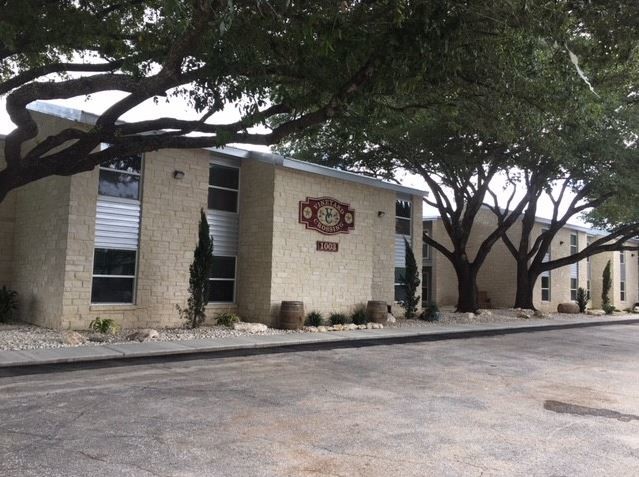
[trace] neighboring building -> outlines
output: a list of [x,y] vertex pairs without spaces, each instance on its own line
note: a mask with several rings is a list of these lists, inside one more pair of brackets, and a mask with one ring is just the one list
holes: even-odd
[[[636,251],[602,253],[572,265],[545,272],[537,281],[534,292],[534,305],[544,311],[556,311],[558,304],[574,301],[578,287],[589,289],[591,293],[591,308],[601,308],[602,273],[607,261],[611,261],[613,285],[609,295],[612,304],[619,309],[629,308],[639,301],[639,259]],[[496,308],[513,307],[516,291],[516,262],[502,241],[497,241],[478,274],[478,285],[480,292],[490,300],[492,306]],[[457,301],[457,280],[453,267],[445,257],[430,247],[424,246],[423,256],[424,296],[442,306],[454,306]],[[601,231],[568,224],[556,236],[551,245],[548,260],[569,255],[585,248],[590,241],[602,235]],[[482,209],[478,215],[468,247],[469,255],[473,257],[484,238],[496,227],[496,218],[490,210]],[[438,217],[424,218],[423,230],[445,245],[450,243],[442,222]],[[538,236],[550,221],[539,218],[533,230],[532,237]],[[521,222],[517,222],[507,234],[517,244],[521,228]]]
[[[179,324],[176,305],[185,306],[188,295],[188,272],[196,242],[200,209],[205,209],[212,231],[215,258],[208,315],[223,311],[236,311],[243,319],[275,324],[281,300],[303,300],[307,311],[346,312],[369,300],[393,301],[402,296],[402,288],[396,279],[404,265],[404,237],[412,244],[417,260],[421,262],[422,202],[424,192],[333,169],[268,154],[225,148],[205,150],[167,150],[123,158],[88,172],[66,177],[52,176],[12,191],[0,205],[0,283],[19,291],[20,319],[54,328],[85,329],[94,317],[113,318],[125,327],[168,326]],[[65,108],[38,105],[34,114],[43,135],[69,126],[82,127],[96,121],[92,115]]]

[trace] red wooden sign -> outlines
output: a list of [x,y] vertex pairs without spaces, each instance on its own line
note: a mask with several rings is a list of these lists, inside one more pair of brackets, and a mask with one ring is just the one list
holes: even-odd
[[316,244],[316,251],[333,252],[338,252],[338,248],[339,244],[335,242],[317,241]]
[[304,224],[307,229],[315,230],[326,235],[332,235],[342,233],[347,233],[354,228],[354,211],[349,205],[328,197],[315,198],[307,197],[305,201],[300,201],[299,206],[299,222]]

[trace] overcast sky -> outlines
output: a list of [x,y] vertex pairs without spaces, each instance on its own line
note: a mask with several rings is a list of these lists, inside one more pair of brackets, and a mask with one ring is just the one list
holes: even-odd
[[[138,121],[156,117],[168,116],[183,119],[192,119],[197,117],[196,113],[190,108],[186,102],[178,98],[167,99],[161,98],[157,105],[150,99],[128,112],[121,118],[125,121]],[[60,105],[96,114],[100,114],[111,104],[124,97],[127,93],[113,92],[103,92],[95,94],[90,97],[78,97],[66,100],[46,101],[50,103]],[[231,107],[213,116],[208,122],[228,123],[240,120],[240,114],[236,109]],[[423,190],[429,190],[422,177],[405,173],[397,177],[401,184]],[[0,102],[0,134],[7,134],[15,127],[6,113],[4,98]],[[538,214],[542,217],[550,218],[552,211],[552,206],[549,198],[541,198]],[[234,146],[246,149],[269,152],[271,148],[264,146],[233,144]],[[425,207],[424,216],[433,216],[438,215],[436,208]],[[579,219],[570,222],[583,225],[585,224]],[[501,190],[498,184],[495,190]]]

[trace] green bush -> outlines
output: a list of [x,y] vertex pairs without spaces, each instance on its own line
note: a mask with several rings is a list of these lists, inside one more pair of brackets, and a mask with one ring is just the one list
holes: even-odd
[[89,329],[95,332],[106,334],[115,334],[119,331],[121,327],[114,320],[109,318],[105,319],[100,319],[102,318],[98,317],[89,323]]
[[404,315],[406,319],[411,319],[415,317],[417,312],[417,308],[420,302],[420,298],[417,294],[421,282],[419,278],[419,271],[413,251],[408,241],[404,237],[405,247],[405,274],[401,277],[401,281],[405,288],[406,292],[406,298],[401,302],[401,306],[406,310]]
[[612,315],[615,310],[616,310],[615,306],[609,303],[605,303],[602,305],[602,309],[606,314],[607,315]]
[[331,323],[331,325],[343,325],[347,323],[348,322],[348,318],[345,314],[341,313],[334,313],[330,315],[329,319]]
[[225,313],[220,313],[216,315],[216,324],[220,326],[233,327],[233,323],[238,323],[242,320],[236,314],[228,312],[223,312]]
[[576,302],[579,307],[580,313],[585,313],[588,303],[590,299],[590,295],[588,291],[581,287],[578,287],[576,294]]
[[354,311],[351,316],[351,320],[353,324],[360,325],[364,325],[368,323],[368,318],[366,313],[366,309],[364,305],[358,305]]
[[322,326],[324,322],[324,320],[321,314],[322,313],[320,313],[316,311],[312,311],[307,315],[306,320],[306,325],[309,326],[313,326],[315,327]]
[[213,263],[213,243],[210,234],[210,230],[206,216],[202,208],[201,210],[198,234],[198,241],[194,253],[193,261],[189,269],[189,295],[186,308],[182,308],[179,304],[176,304],[176,308],[180,317],[186,320],[188,324],[191,328],[199,327],[204,321],[206,317],[205,308],[209,300],[209,279],[211,275]]
[[439,321],[440,317],[440,314],[438,306],[436,303],[428,303],[424,308],[419,318],[422,320],[432,322]]
[[0,322],[6,322],[13,318],[13,314],[18,307],[17,302],[17,292],[9,289],[4,285],[0,290]]
[[610,303],[609,293],[611,289],[612,285],[611,268],[611,262],[609,259],[604,269],[602,275],[602,296],[601,294],[602,302],[602,309],[606,310],[603,305],[609,305]]

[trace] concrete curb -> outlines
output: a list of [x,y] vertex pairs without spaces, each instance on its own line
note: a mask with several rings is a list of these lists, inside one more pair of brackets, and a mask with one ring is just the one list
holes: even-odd
[[463,339],[511,334],[618,325],[639,324],[639,318],[601,319],[585,321],[544,323],[539,321],[506,325],[502,323],[488,324],[479,328],[475,326],[441,328],[434,330],[422,328],[417,329],[387,328],[379,330],[362,330],[342,332],[249,336],[204,340],[190,340],[167,342],[130,343],[110,345],[14,351],[0,351],[0,376],[27,374],[36,372],[60,371],[80,367],[97,367],[120,366],[124,364],[137,364],[169,358],[176,360],[255,355],[297,351],[344,348]]

